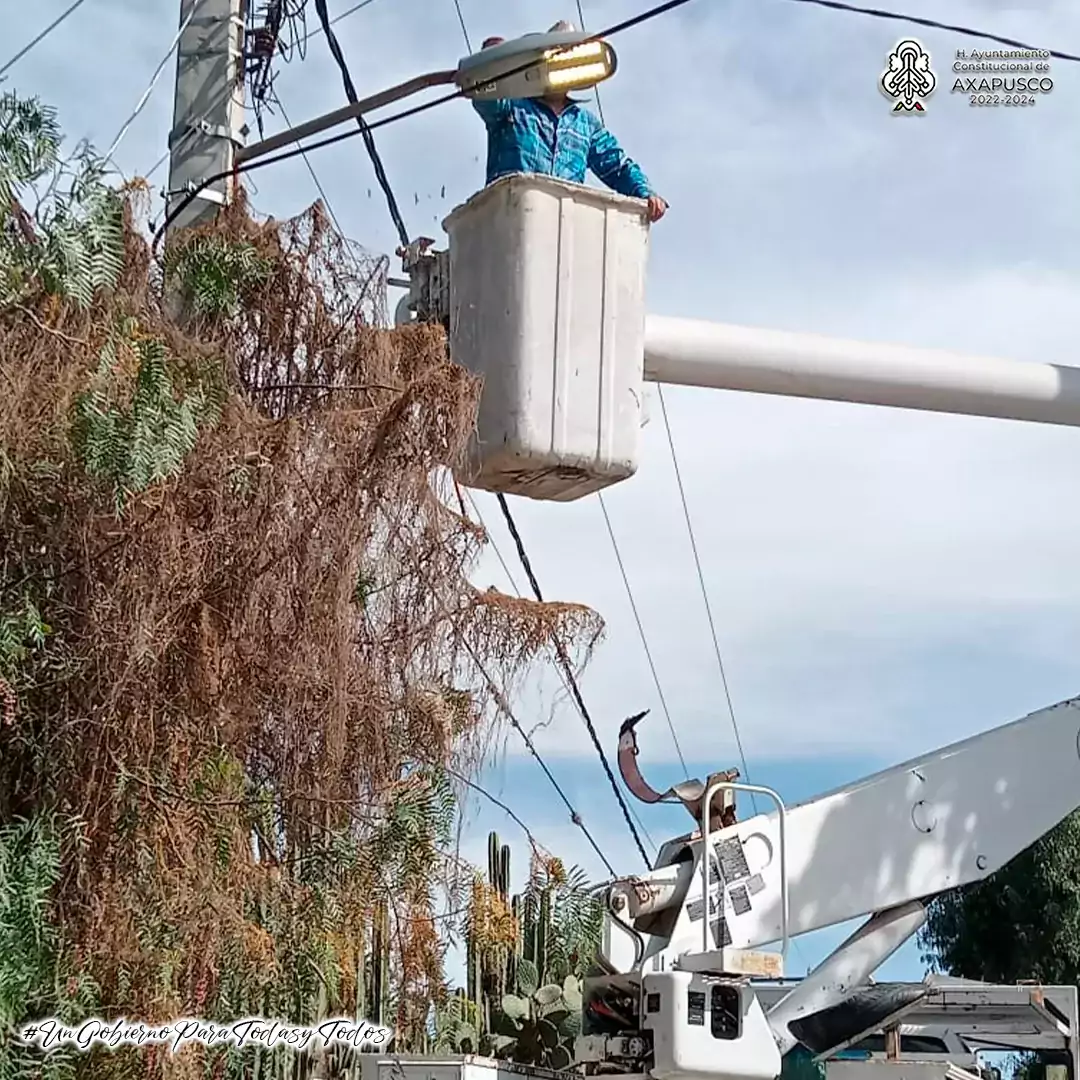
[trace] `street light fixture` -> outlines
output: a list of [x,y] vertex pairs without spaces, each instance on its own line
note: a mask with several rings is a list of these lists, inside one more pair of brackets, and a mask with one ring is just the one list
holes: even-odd
[[464,97],[475,99],[540,97],[553,92],[573,92],[588,88],[611,77],[616,72],[617,62],[615,51],[609,44],[577,31],[526,35],[461,59],[456,70],[440,71],[423,75],[237,150],[235,164],[243,164],[424,90],[441,85],[455,84]]
[[616,72],[617,62],[615,51],[609,44],[577,31],[540,34],[530,34],[480,51],[459,61],[455,82],[467,97],[479,99],[540,97],[552,92],[571,92],[589,88],[611,77]]

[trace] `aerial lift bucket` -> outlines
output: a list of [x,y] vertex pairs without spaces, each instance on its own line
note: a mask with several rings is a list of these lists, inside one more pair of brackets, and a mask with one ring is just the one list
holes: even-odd
[[637,469],[644,383],[645,276],[649,233],[642,201],[543,176],[521,174],[497,180],[452,212],[443,224],[450,241],[450,357],[484,380],[477,425],[468,461],[458,478],[468,486],[552,501],[572,501],[633,475]]

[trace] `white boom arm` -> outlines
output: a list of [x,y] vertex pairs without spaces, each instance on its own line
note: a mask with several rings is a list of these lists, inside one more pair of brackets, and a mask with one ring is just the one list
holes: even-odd
[[652,382],[896,407],[945,413],[974,415],[1080,427],[1080,368],[959,354],[947,351],[836,339],[812,334],[785,332],[685,319],[648,315],[645,326],[645,378]]
[[[644,802],[679,801],[700,824],[697,832],[665,843],[653,871],[610,884],[601,958],[608,975],[587,981],[587,1018],[602,1029],[578,1039],[577,1061],[628,1076],[647,1072],[656,1080],[776,1080],[784,1056],[798,1044],[823,1058],[875,1030],[894,1030],[899,1018],[928,998],[928,984],[874,984],[870,977],[879,964],[924,924],[926,899],[987,877],[1056,826],[1080,804],[1080,701],[1079,697],[899,765],[789,809],[773,791],[778,810],[738,822],[730,793],[740,788],[733,771],[679,784],[662,795],[648,786],[637,768],[635,727],[643,714],[627,719],[620,730],[619,767],[628,788]],[[860,917],[870,918],[802,981],[768,1000],[747,977],[781,972],[780,956],[759,952],[762,945]]]
[[[894,767],[785,811],[788,930],[792,936],[892,908],[985,878],[1054,827],[1080,804],[1080,699],[1073,699]],[[720,867],[711,874],[713,898],[723,891],[723,915],[713,914],[713,947],[753,948],[781,939],[784,884],[781,880],[779,813],[757,816],[712,833],[710,839]],[[648,955],[703,951],[701,839],[689,838],[665,845],[658,868],[638,881],[656,901],[634,906],[644,913],[680,909],[668,933],[651,931]]]

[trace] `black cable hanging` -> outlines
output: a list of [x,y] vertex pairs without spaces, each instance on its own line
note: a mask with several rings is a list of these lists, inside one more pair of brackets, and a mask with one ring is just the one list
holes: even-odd
[[[570,660],[562,643],[556,637],[555,642],[556,654],[569,688],[584,722],[593,745],[599,757],[609,783],[622,811],[625,822],[647,867],[652,864],[630,814],[629,809],[612,771],[575,677]],[[503,493],[499,492],[496,497],[537,602],[543,602],[543,596],[522,539]]]
[[[409,235],[391,186],[387,177],[370,128],[363,116],[358,114],[356,121],[373,164],[376,178],[385,196],[390,214],[403,246],[409,245]],[[333,56],[340,70],[346,95],[350,104],[357,104],[359,98],[340,45],[331,26],[326,0],[315,0],[315,8]]]

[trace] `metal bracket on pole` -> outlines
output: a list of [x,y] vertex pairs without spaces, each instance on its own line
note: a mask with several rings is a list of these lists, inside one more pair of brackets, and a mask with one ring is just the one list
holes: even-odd
[[418,321],[439,323],[448,327],[450,316],[450,281],[449,252],[445,250],[431,250],[435,240],[421,236],[404,247],[398,248],[397,253],[401,258],[403,271],[408,275],[410,282],[410,291],[405,305],[415,316]]

